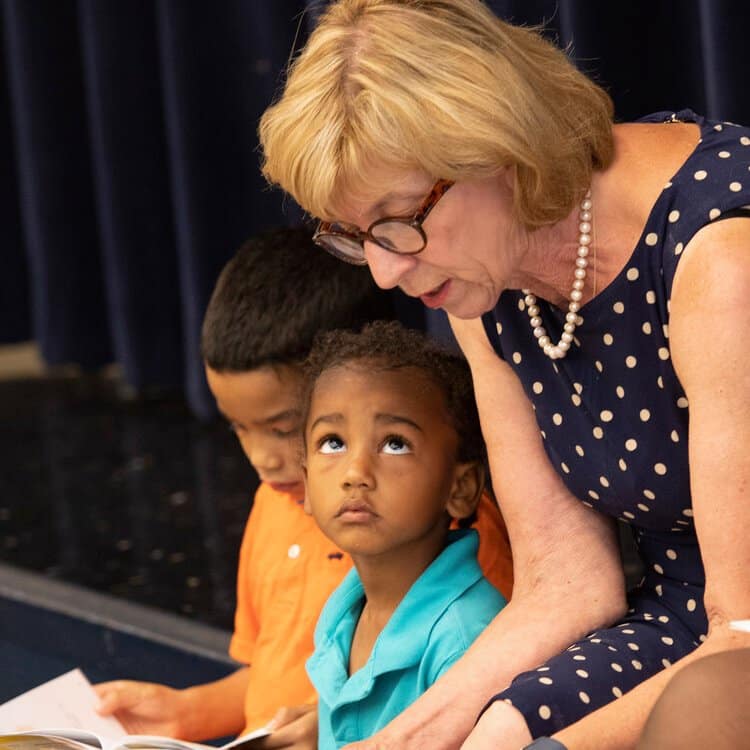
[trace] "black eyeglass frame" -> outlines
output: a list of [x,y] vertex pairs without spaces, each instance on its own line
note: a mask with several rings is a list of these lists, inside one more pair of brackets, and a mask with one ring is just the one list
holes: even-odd
[[[427,237],[422,225],[434,207],[455,182],[450,180],[439,179],[435,184],[418,209],[411,218],[399,217],[384,217],[375,221],[365,230],[348,231],[342,228],[335,228],[336,223],[320,221],[317,229],[312,238],[314,243],[339,259],[355,265],[367,265],[367,261],[364,255],[364,242],[369,241],[377,245],[386,251],[401,255],[415,255],[423,251],[427,244]],[[372,234],[373,228],[386,223],[397,223],[404,224],[416,230],[422,239],[422,245],[416,250],[399,250],[385,245]],[[359,245],[362,250],[362,256],[359,260],[353,256],[347,255],[335,247],[324,242],[326,237],[340,237]]]

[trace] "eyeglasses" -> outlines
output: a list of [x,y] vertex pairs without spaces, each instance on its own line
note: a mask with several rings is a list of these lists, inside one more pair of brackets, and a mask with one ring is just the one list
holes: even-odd
[[435,184],[417,211],[411,218],[391,217],[384,217],[371,224],[367,230],[361,231],[336,222],[320,222],[318,228],[313,237],[315,243],[339,259],[355,265],[367,265],[364,250],[364,242],[369,241],[390,252],[407,255],[413,255],[423,251],[428,241],[422,225],[430,212],[454,182],[440,178]]

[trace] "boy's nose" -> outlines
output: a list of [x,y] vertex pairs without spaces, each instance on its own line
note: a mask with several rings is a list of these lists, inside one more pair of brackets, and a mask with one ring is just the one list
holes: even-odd
[[259,474],[263,475],[270,472],[276,471],[283,467],[283,461],[279,453],[270,449],[262,444],[247,441],[242,444],[249,461]]
[[344,488],[362,487],[371,489],[375,487],[375,478],[369,456],[364,452],[356,454],[350,453],[342,480],[342,484]]
[[365,257],[374,280],[380,288],[389,289],[398,286],[404,275],[413,268],[417,261],[416,257],[390,252],[371,242],[365,240],[364,247]]

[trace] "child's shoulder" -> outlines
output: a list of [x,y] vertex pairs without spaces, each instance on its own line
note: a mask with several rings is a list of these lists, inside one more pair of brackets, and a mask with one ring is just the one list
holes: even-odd
[[465,641],[467,647],[489,623],[506,603],[505,598],[482,573],[476,560],[476,531],[451,531],[451,544],[446,548],[447,556],[446,563],[450,563],[449,570],[445,570],[446,584],[451,578],[455,593],[432,628],[431,640],[452,637]]
[[256,490],[247,524],[246,534],[261,535],[265,542],[279,542],[292,537],[301,544],[303,539],[309,543],[322,535],[313,518],[304,511],[304,498],[296,498],[286,493],[279,492],[267,484],[262,482]]
[[312,524],[314,520],[304,512],[304,497],[295,497],[287,493],[280,492],[265,482],[261,482],[255,492],[252,509],[276,516],[299,516],[309,519]]
[[422,659],[424,671],[430,675],[430,684],[459,659],[503,607],[507,601],[479,570],[475,560],[470,559],[461,566],[456,566],[453,572],[443,581],[448,584],[448,578],[452,577],[455,594],[432,625]]

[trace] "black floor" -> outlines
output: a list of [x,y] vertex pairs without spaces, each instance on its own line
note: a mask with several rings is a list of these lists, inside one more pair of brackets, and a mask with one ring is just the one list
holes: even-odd
[[0,559],[14,566],[192,618],[203,623],[229,629],[232,625],[237,554],[257,480],[231,432],[221,420],[205,425],[193,418],[180,398],[168,395],[137,401],[120,398],[115,381],[87,375],[0,383]]

